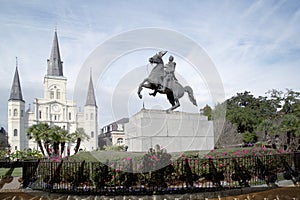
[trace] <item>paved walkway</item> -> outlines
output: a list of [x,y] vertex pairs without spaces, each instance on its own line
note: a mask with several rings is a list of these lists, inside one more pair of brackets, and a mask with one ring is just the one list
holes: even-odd
[[0,192],[3,190],[16,190],[20,188],[20,182],[18,181],[20,177],[13,177],[13,180],[9,183],[5,183],[1,189],[0,188]]

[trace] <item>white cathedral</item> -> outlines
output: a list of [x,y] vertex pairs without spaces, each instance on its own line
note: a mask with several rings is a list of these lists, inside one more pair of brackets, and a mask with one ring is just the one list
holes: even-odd
[[[27,128],[35,124],[42,123],[47,123],[51,126],[56,125],[66,130],[70,133],[74,132],[78,128],[83,128],[85,132],[91,139],[82,142],[80,148],[89,151],[96,150],[98,147],[98,113],[93,84],[92,77],[91,75],[86,100],[83,112],[78,112],[76,102],[66,99],[66,89],[67,79],[63,74],[63,63],[61,59],[57,34],[55,30],[50,58],[47,61],[47,73],[44,77],[44,98],[35,98],[33,104],[33,109],[29,108],[25,111],[25,101],[23,98],[17,65],[16,68],[11,89],[10,96],[8,102],[8,140],[11,147],[11,151],[22,150],[30,148],[33,149],[38,149],[36,142],[32,138],[30,141],[27,137]],[[72,155],[75,144],[68,144]]]

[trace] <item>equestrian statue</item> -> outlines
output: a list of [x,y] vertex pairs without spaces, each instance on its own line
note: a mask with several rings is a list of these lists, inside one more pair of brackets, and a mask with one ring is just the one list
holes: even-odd
[[139,98],[143,98],[141,92],[143,88],[146,88],[154,90],[153,93],[148,94],[155,97],[157,93],[166,94],[169,101],[172,107],[167,110],[167,112],[174,110],[180,106],[179,99],[184,96],[184,92],[187,92],[189,98],[193,105],[197,106],[197,103],[193,95],[193,91],[191,87],[187,86],[183,87],[178,81],[174,74],[176,65],[174,61],[174,57],[172,56],[169,57],[169,61],[165,66],[162,58],[168,51],[161,51],[148,59],[151,64],[156,64],[152,70],[147,78],[143,80],[143,81],[139,86],[138,90],[138,94]]

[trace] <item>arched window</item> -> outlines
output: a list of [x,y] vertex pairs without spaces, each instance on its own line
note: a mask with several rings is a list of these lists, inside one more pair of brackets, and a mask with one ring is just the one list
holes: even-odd
[[54,99],[54,91],[52,89],[50,92],[50,99]]
[[93,120],[94,116],[94,114],[92,112],[90,115],[90,120]]
[[94,132],[92,130],[91,134],[91,138],[94,138]]
[[120,145],[124,144],[123,143],[123,138],[118,138],[117,140],[117,144]]
[[14,136],[18,136],[18,130],[16,129],[14,129]]
[[59,99],[60,99],[60,90],[57,89],[56,94],[56,98]]
[[13,116],[17,116],[18,114],[18,110],[16,109],[14,109],[13,114]]

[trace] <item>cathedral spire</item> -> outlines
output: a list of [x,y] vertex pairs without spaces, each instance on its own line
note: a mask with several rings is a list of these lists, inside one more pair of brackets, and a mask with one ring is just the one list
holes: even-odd
[[59,48],[57,33],[56,28],[55,30],[54,37],[52,47],[50,58],[50,59],[47,60],[48,65],[47,74],[47,75],[52,76],[63,76],[63,63],[61,60]]
[[10,96],[9,100],[17,100],[24,101],[23,98],[22,94],[20,81],[19,78],[18,67],[17,56],[16,59],[16,68],[14,76],[12,85],[11,90]]
[[94,91],[93,83],[92,79],[92,75],[90,71],[90,79],[88,89],[87,97],[85,106],[91,105],[89,106],[96,106],[97,108],[96,101]]

